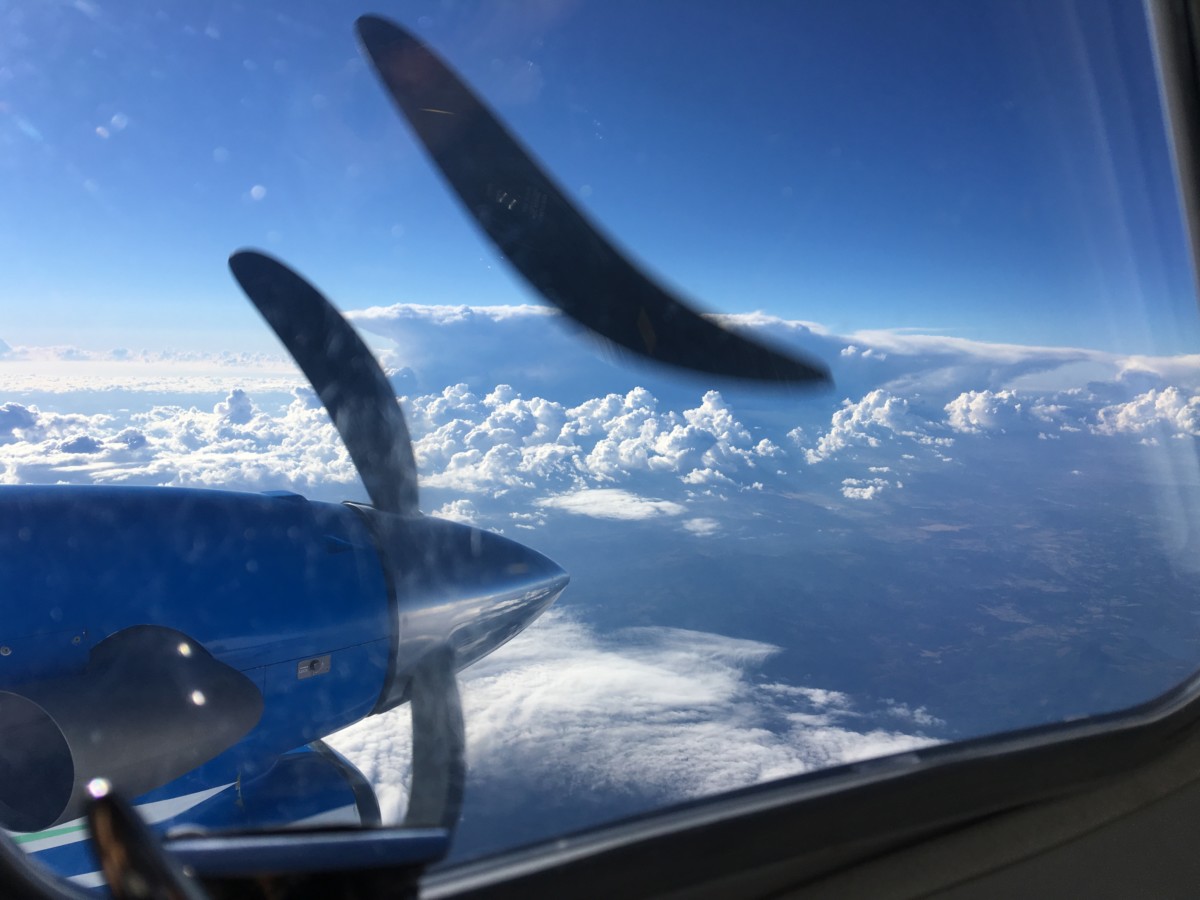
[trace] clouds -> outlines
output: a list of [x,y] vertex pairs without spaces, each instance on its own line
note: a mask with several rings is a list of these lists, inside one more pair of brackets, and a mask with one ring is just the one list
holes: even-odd
[[[396,341],[393,382],[402,393],[424,488],[434,493],[434,509],[492,527],[539,528],[553,511],[639,515],[649,507],[596,501],[622,496],[586,493],[609,489],[670,504],[681,523],[714,518],[689,506],[699,497],[733,496],[744,491],[793,491],[797,480],[832,502],[864,503],[900,494],[916,474],[958,458],[1074,435],[1090,435],[1096,441],[1194,435],[1200,420],[1200,357],[1120,357],[1088,350],[987,344],[948,337],[874,331],[839,337],[816,325],[756,315],[719,317],[727,323],[830,360],[839,392],[805,397],[708,389],[655,371],[616,367],[611,356],[594,354],[545,306],[425,307],[409,304],[356,312],[353,320]],[[28,400],[31,359],[70,357],[69,348],[17,348],[0,363],[0,387],[10,391],[0,414],[0,471],[4,480],[67,480],[295,490],[328,498],[362,496],[354,471],[314,397],[268,358],[86,353],[83,360],[62,364],[60,381],[39,381],[39,396],[70,390],[104,413],[45,412]],[[716,531],[707,523],[682,526],[697,537]],[[470,497],[474,507],[450,505]]]
[[0,441],[16,439],[17,433],[31,429],[37,424],[37,409],[24,406],[18,403],[10,402],[0,405]]
[[568,414],[561,404],[535,397],[525,401],[508,385],[500,385],[481,397],[473,392],[463,383],[446,387],[439,393],[416,397],[407,404],[419,467],[428,485],[463,492],[501,491],[519,487],[531,488],[537,480],[555,476],[570,478],[579,448],[568,441],[559,441]]
[[596,395],[596,383],[623,384],[619,369],[587,349],[588,341],[555,310],[543,305],[484,307],[399,304],[349,312],[348,317],[357,327],[395,342],[395,349],[382,355],[385,365],[408,371],[414,393],[431,393],[462,382],[472,391],[486,393],[499,383],[518,385],[524,393],[554,396],[562,402],[573,403]]
[[1153,431],[1161,431],[1171,437],[1200,436],[1200,395],[1188,395],[1173,385],[1162,390],[1150,390],[1125,403],[1111,405],[1101,408],[1096,415],[1096,431],[1105,434],[1143,434]]
[[161,405],[123,415],[53,413],[31,405],[7,404],[0,418],[0,472],[6,483],[50,482],[155,484],[194,487],[228,487],[251,490],[289,489],[312,494],[334,485],[342,496],[357,496],[360,492],[355,471],[324,410],[314,403],[310,392],[300,390],[282,410],[262,411],[245,391],[236,388],[209,410]]
[[638,520],[669,516],[677,516],[685,512],[686,507],[678,503],[641,497],[630,492],[617,489],[586,489],[578,491],[537,500],[538,506],[565,510],[572,513],[604,519],[629,520]]
[[588,473],[600,479],[613,480],[638,472],[668,472],[681,474],[687,483],[702,483],[718,473],[726,478],[755,468],[758,462],[779,454],[779,449],[770,440],[755,441],[745,426],[736,419],[718,391],[706,391],[698,406],[678,412],[659,412],[657,399],[646,388],[637,388],[622,397],[612,394],[585,403],[567,412],[571,419],[563,432],[576,438],[596,438],[584,462]]
[[[708,795],[817,768],[935,743],[930,730],[944,724],[925,709],[912,709],[893,700],[860,704],[842,691],[761,681],[755,674],[780,649],[767,643],[674,628],[632,628],[601,635],[563,611],[551,611],[529,630],[463,674],[463,693],[469,761],[468,802],[504,785],[583,798],[597,794],[634,795],[661,803]],[[365,772],[379,793],[385,817],[393,822],[403,814],[410,767],[408,715],[404,709],[355,724],[329,740]]]
[[209,352],[190,350],[131,350],[124,348],[100,351],[68,346],[15,346],[7,353],[0,352],[0,397],[34,393],[39,395],[72,394],[83,392],[106,393],[115,396],[165,394],[225,394],[238,382],[252,385],[256,391],[285,392],[305,384],[303,376],[286,355],[236,352]]
[[[856,446],[879,448],[884,442],[904,438],[923,444],[952,444],[952,438],[931,436],[927,431],[925,422],[910,413],[908,401],[881,389],[875,389],[856,402],[844,400],[841,408],[833,414],[830,429],[816,441],[816,445],[803,451],[808,464],[815,464]],[[799,443],[803,440],[802,434],[793,432],[793,440]]]
[[249,424],[257,412],[252,402],[243,389],[238,388],[230,392],[226,399],[215,406],[213,412],[222,420],[232,425],[245,425]]
[[[613,518],[642,518],[649,509],[657,515],[681,515],[688,490],[746,490],[760,488],[763,472],[777,468],[787,454],[771,438],[751,432],[717,391],[706,391],[680,410],[663,409],[657,397],[644,387],[595,397],[572,406],[540,396],[525,396],[506,384],[478,394],[461,382],[435,392],[402,399],[413,437],[423,488],[452,494],[435,507],[454,517],[497,525],[498,504],[470,512],[459,502],[470,496],[494,502],[514,492],[524,499],[508,498],[503,516],[555,509]],[[170,403],[138,408],[131,393],[122,395],[133,407],[117,414],[62,414],[11,401],[0,409],[0,461],[8,481],[54,481],[205,486],[255,490],[288,489],[328,499],[360,496],[357,474],[312,390],[295,388],[288,394],[234,387],[207,408]],[[662,480],[674,496],[648,501],[642,483]],[[519,524],[536,526],[543,520],[535,515]]]
[[87,435],[80,435],[69,440],[62,442],[59,447],[60,451],[65,454],[93,454],[101,452],[103,448],[102,444],[94,438]]
[[975,433],[988,430],[1003,430],[1005,425],[1018,421],[1022,412],[1022,404],[1016,393],[1011,390],[995,392],[987,390],[979,391],[971,390],[962,393],[945,406],[949,427],[956,431]]
[[638,387],[624,394],[609,393],[570,407],[541,397],[523,398],[514,387],[502,384],[482,396],[460,383],[433,394],[415,397],[408,403],[420,468],[428,486],[471,493],[550,489],[561,493],[658,475],[687,484],[751,485],[760,466],[783,453],[770,439],[753,436],[716,391],[706,391],[696,405],[677,411],[660,409],[660,401],[647,389]]
[[885,479],[878,478],[863,479],[851,478],[843,479],[841,491],[844,498],[856,500],[873,500],[890,487],[899,488],[903,486],[900,482],[892,483]]

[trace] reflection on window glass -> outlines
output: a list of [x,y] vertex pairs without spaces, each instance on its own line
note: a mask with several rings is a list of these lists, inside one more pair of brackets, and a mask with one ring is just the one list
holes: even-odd
[[[383,365],[412,431],[424,513],[496,532],[550,557],[572,576],[569,588],[531,627],[461,672],[469,771],[455,861],[681,801],[915,747],[1109,712],[1155,697],[1196,669],[1200,384],[1195,297],[1146,22],[1139,2],[928,3],[412,5],[383,10],[431,45],[480,92],[579,205],[634,258],[732,328],[825,362],[835,385],[821,392],[758,386],[651,366],[583,335],[526,288],[476,229],[393,109],[355,44],[349,10],[266,4],[112,10],[100,5],[0,7],[0,237],[5,314],[0,320],[0,577],[46,578],[47,590],[101,591],[83,557],[22,556],[17,485],[163,486],[297,494],[322,503],[369,498],[315,391],[231,281],[224,261],[236,247],[257,246],[305,271],[348,315]],[[39,526],[65,521],[137,558],[142,631],[131,637],[108,610],[86,603],[29,614],[27,633],[0,636],[0,710],[37,737],[106,653],[125,658],[131,646],[187,656],[187,678],[234,700],[205,727],[213,746],[140,797],[154,822],[229,825],[359,820],[361,771],[387,823],[405,817],[412,739],[406,706],[371,716],[390,648],[385,607],[348,613],[350,596],[387,594],[370,521],[345,506],[295,516],[292,497],[255,498],[233,512],[190,493],[170,508],[45,506]],[[83,832],[24,797],[44,817],[3,823],[54,866]],[[160,591],[172,566],[216,558],[240,566],[203,576],[204,603]],[[297,744],[272,745],[261,729],[292,714],[272,697],[318,690]],[[254,653],[314,627],[339,635],[331,646],[262,661]],[[121,740],[152,747],[182,714],[165,699]],[[302,519],[307,550],[295,558],[269,553]],[[244,739],[255,761],[196,770]],[[0,600],[40,611],[40,593]],[[45,684],[77,678],[61,697]]]

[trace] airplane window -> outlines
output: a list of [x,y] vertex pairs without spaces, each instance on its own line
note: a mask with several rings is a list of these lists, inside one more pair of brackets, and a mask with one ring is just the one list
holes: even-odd
[[[398,4],[358,23],[344,6],[282,3],[118,7],[82,0],[71,5],[0,5],[0,291],[0,728],[0,826],[44,864],[88,887],[104,881],[83,844],[88,781],[103,776],[159,831],[457,820],[451,864],[695,798],[885,754],[1120,710],[1162,694],[1198,668],[1200,643],[1195,581],[1200,558],[1200,320],[1146,15],[1140,2],[699,3]],[[418,810],[412,717],[453,733],[460,692],[466,781]]]

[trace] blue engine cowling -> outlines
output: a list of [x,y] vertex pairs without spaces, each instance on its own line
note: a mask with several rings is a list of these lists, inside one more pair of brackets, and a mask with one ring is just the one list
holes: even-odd
[[[76,785],[90,777],[121,770],[128,759],[177,756],[186,748],[170,746],[164,702],[153,690],[163,680],[177,680],[172,654],[147,650],[136,675],[98,677],[94,654],[134,630],[154,626],[184,634],[224,667],[242,674],[262,694],[261,712],[229,764],[251,778],[285,752],[362,718],[380,703],[396,641],[394,604],[372,536],[357,511],[342,505],[310,502],[299,496],[174,489],[34,486],[0,489],[0,582],[4,587],[0,639],[0,726],[9,736],[0,792],[0,827],[40,829],[78,814],[77,802],[45,821],[45,793],[63,794],[61,783],[30,791],[28,772],[11,755],[38,753],[37,743],[12,739],[18,716],[27,738],[36,733],[70,745],[74,765],[54,767],[54,779],[69,771]],[[119,740],[93,741],[122,713],[127,721]],[[12,800],[29,805],[36,794],[43,801],[34,819],[15,814]],[[132,796],[161,785],[136,780],[123,785]],[[182,767],[184,771],[228,749],[228,742]],[[190,681],[179,684],[186,701],[201,684]]]
[[[370,507],[312,502],[297,495],[158,488],[20,486],[0,488],[0,731],[0,828],[25,831],[40,830],[79,815],[87,779],[107,776],[130,797],[148,794],[198,766],[212,784],[259,778],[285,753],[408,699],[413,674],[428,653],[449,651],[458,670],[517,634],[560,594],[569,579],[547,558],[496,534],[433,518],[380,513]],[[37,764],[54,753],[55,766]]]

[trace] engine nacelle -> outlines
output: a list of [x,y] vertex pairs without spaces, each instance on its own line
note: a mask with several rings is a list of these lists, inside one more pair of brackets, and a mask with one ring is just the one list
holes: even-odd
[[167,627],[144,625],[122,630],[94,646],[84,672],[0,693],[0,827],[13,831],[38,831],[82,815],[88,780],[101,776],[129,797],[137,796],[161,786],[213,758],[243,738],[261,718],[264,700],[258,688],[243,674],[217,660],[190,637]]
[[451,652],[455,668],[461,670],[511,639],[540,615],[562,592],[570,579],[566,572],[544,555],[500,535],[455,522],[424,516],[406,516],[384,513],[365,505],[347,504],[362,514],[372,529],[385,568],[392,597],[393,645],[388,678],[375,713],[393,708],[409,698],[413,673],[429,652]]

